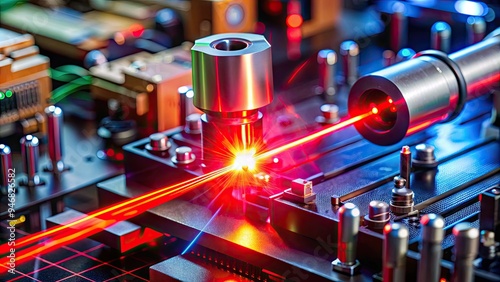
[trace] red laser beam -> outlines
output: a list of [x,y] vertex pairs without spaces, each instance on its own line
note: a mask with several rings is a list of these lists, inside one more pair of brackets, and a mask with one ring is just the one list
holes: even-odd
[[[16,252],[16,264],[33,259],[35,256],[49,252],[60,247],[60,246],[72,243],[95,234],[107,227],[120,221],[129,219],[146,211],[186,193],[208,181],[213,180],[234,170],[234,167],[229,166],[214,171],[182,182],[177,184],[165,187],[132,199],[127,200],[112,206],[101,209],[79,219],[66,224],[48,229],[19,239],[16,243],[16,249],[25,248]],[[282,146],[266,151],[255,156],[256,161],[268,158],[289,149],[303,144],[343,128],[370,116],[372,112],[346,119],[336,124]],[[0,260],[0,274],[8,270],[9,257],[6,256]],[[9,253],[11,247],[6,243],[0,246],[0,254],[4,254]]]
[[355,123],[373,114],[374,113],[370,112],[361,115],[346,119],[338,123],[321,130],[281,146],[256,155],[255,159],[258,161],[259,160],[267,159],[287,150],[311,141],[323,136],[339,130]]
[[[35,245],[16,252],[15,264],[18,264],[31,259],[38,255],[49,252],[63,245],[72,243],[97,233],[107,227],[120,221],[125,220],[144,212],[151,208],[171,200],[209,181],[219,177],[231,171],[230,167],[225,167],[209,173],[177,184],[166,187],[120,203],[94,212],[85,217],[79,219],[75,221],[21,238],[16,243],[16,249],[30,245],[45,239],[45,242],[41,243]],[[8,268],[8,263],[11,258],[5,257],[0,260],[0,265],[5,268],[0,268],[0,273],[5,272]],[[7,243],[0,246],[0,253],[8,253],[11,247]]]

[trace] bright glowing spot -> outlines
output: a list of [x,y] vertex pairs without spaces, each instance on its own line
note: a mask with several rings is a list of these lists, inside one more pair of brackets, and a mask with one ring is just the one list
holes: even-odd
[[186,93],[186,97],[189,98],[193,98],[194,97],[194,93],[193,90],[188,90]]
[[11,90],[7,90],[5,93],[6,97],[9,98],[13,95],[13,92]]
[[279,158],[275,157],[274,159],[273,157],[273,163],[275,163],[276,164],[280,162]]
[[5,94],[2,92],[0,92],[0,100],[3,100],[5,98]]
[[456,2],[455,3],[455,7],[456,11],[462,14],[474,16],[481,16],[483,15],[485,11],[485,7],[480,3],[464,0],[460,0]]
[[379,108],[373,107],[371,111],[373,114],[378,114],[379,110],[377,109]]
[[255,153],[255,149],[252,149],[240,152],[239,152],[235,154],[235,158],[232,166],[234,170],[237,170],[252,171],[255,169],[256,165]]
[[303,19],[301,15],[295,14],[291,14],[293,15],[289,15],[286,20],[287,26],[292,28],[296,28],[301,26],[303,22]]
[[393,101],[392,98],[388,98],[388,103],[391,103],[392,105]]
[[138,24],[132,24],[129,29],[129,30],[132,34],[135,37],[139,37],[143,34],[144,30],[144,27],[142,25]]

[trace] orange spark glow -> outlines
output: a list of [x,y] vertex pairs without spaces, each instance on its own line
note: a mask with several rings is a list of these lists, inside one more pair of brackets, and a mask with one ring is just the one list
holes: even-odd
[[254,171],[256,168],[256,163],[255,156],[256,150],[252,148],[252,149],[247,150],[235,153],[234,161],[232,166],[234,170]]

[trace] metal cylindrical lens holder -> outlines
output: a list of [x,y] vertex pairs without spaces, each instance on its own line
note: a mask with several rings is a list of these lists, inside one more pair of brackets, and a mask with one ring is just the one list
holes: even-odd
[[231,160],[231,148],[238,151],[261,147],[263,138],[262,127],[262,114],[257,110],[271,103],[273,96],[273,89],[271,47],[262,35],[239,33],[228,33],[213,35],[197,40],[192,48],[194,105],[205,113],[202,117],[202,150],[201,159],[206,164],[212,162],[223,163]]
[[448,56],[437,51],[425,51],[415,58],[389,67],[362,77],[352,87],[349,95],[348,106],[350,115],[355,116],[370,112],[374,106],[378,106],[378,113],[374,114],[355,125],[360,134],[373,143],[381,145],[389,145],[397,143],[406,136],[424,129],[435,123],[455,118],[461,112],[466,101],[480,95],[488,94],[492,89],[498,86],[500,73],[500,37],[498,28],[495,34],[476,44]]

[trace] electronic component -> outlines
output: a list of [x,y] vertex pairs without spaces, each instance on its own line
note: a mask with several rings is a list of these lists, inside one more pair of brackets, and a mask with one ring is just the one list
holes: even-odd
[[353,276],[359,271],[360,264],[356,257],[356,250],[360,220],[360,211],[357,206],[351,203],[347,203],[341,207],[338,212],[339,218],[339,222],[337,238],[337,259],[332,262],[333,270],[335,270]]
[[181,46],[153,54],[143,52],[92,67],[90,71],[93,77],[91,88],[92,97],[97,101],[97,112],[106,113],[108,100],[113,99],[117,100],[123,109],[124,116],[122,118],[136,121],[141,137],[160,131],[164,131],[184,124],[185,117],[180,116],[186,113],[181,111],[181,98],[177,90],[180,86],[191,85],[191,58],[187,46]]
[[339,107],[335,104],[323,104],[320,108],[322,115],[316,117],[315,121],[321,124],[332,124],[336,123],[340,120],[339,115]]
[[443,52],[448,53],[450,52],[451,39],[451,35],[452,31],[450,25],[445,22],[439,21],[434,24],[431,29],[431,49],[443,51]]
[[406,255],[408,248],[408,244],[409,232],[407,227],[400,223],[390,223],[385,226],[383,231],[384,235],[383,252],[383,281],[395,282],[400,281],[405,281],[406,261]]
[[455,239],[454,254],[454,269],[452,281],[457,282],[469,282],[474,281],[474,271],[473,260],[477,257],[479,242],[479,231],[468,223],[458,223],[453,229],[453,235]]
[[45,134],[46,128],[45,120],[42,114],[44,109],[49,103],[51,84],[48,71],[49,65],[49,58],[38,54],[38,47],[34,45],[34,40],[32,36],[27,34],[23,35],[4,29],[0,29],[0,126],[1,124],[0,136],[5,136],[13,134],[16,130],[16,125],[20,125],[22,134],[31,134],[40,133],[41,135]]
[[422,227],[421,230],[421,241],[419,247],[419,249],[421,256],[418,267],[418,282],[439,281],[440,277],[440,263],[442,256],[442,243],[444,236],[444,230],[445,224],[444,220],[441,216],[434,214],[427,214],[422,216],[420,222]]
[[395,62],[399,62],[406,61],[411,59],[415,56],[416,52],[413,49],[409,48],[404,48],[400,50],[399,50],[396,55]]
[[[440,121],[453,119],[460,114],[466,101],[489,92],[498,82],[500,59],[498,55],[500,51],[500,36],[493,36],[476,44],[448,56],[442,53],[429,51],[420,53],[419,57],[412,59],[365,76],[359,79],[351,89],[348,102],[350,115],[355,116],[369,111],[374,107],[381,107],[378,114],[355,125],[358,131],[368,140],[377,144],[384,145],[395,144],[407,135],[420,131],[435,123]],[[426,95],[432,96],[434,99],[425,99]]]
[[259,150],[263,143],[262,120],[262,114],[258,109],[271,103],[273,96],[272,63],[270,45],[263,36],[250,34],[233,34],[229,33],[215,35],[196,40],[192,49],[193,61],[193,75],[194,105],[205,113],[201,116],[202,124],[202,154],[201,158],[204,162],[223,161],[225,156],[248,150]]

